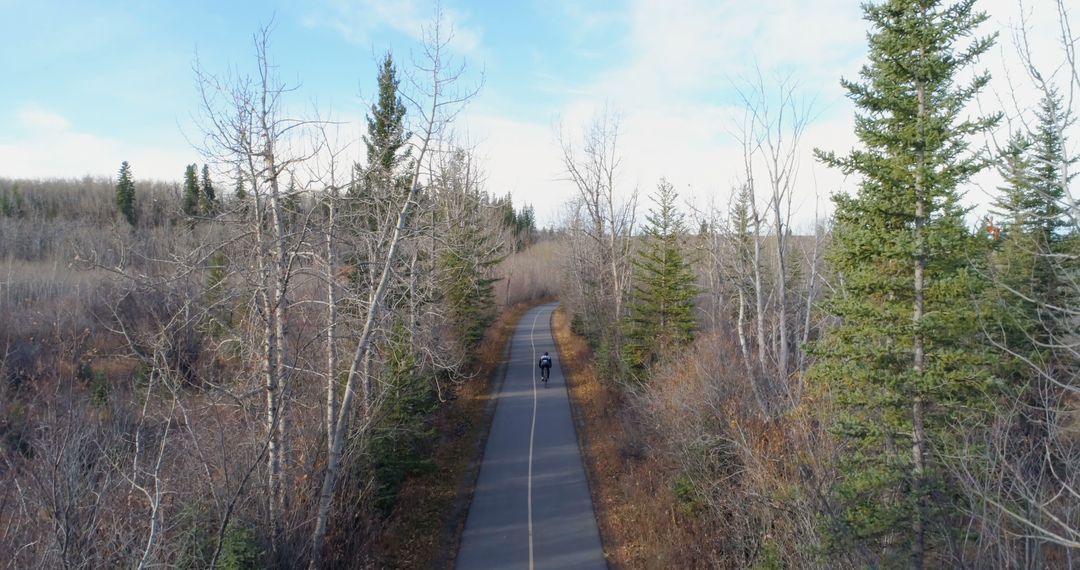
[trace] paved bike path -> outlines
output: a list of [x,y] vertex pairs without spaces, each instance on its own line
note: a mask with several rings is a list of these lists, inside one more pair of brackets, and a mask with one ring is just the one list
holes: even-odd
[[[558,304],[552,303],[532,309],[522,317],[513,336],[505,379],[498,394],[496,407],[456,563],[458,570],[516,568],[607,569],[571,413],[567,390],[551,330],[551,314]],[[547,387],[540,383],[537,362],[545,350],[552,355],[554,362]]]

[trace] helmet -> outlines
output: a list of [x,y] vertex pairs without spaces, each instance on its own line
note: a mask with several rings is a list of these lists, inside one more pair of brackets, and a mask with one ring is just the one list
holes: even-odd
[[544,353],[544,356],[547,356],[548,354],[548,353],[546,350]]

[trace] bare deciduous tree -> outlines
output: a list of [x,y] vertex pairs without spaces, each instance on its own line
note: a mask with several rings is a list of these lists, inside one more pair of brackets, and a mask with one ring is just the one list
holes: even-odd
[[[752,274],[756,333],[754,342],[761,387],[770,407],[793,407],[795,394],[789,385],[794,363],[804,364],[797,341],[798,312],[804,309],[796,304],[791,289],[791,231],[792,202],[798,181],[801,138],[810,119],[810,102],[801,96],[797,82],[790,78],[781,79],[774,88],[767,85],[758,70],[755,80],[739,90],[744,110],[740,120],[730,132],[741,145],[744,185],[739,194],[742,214],[748,221],[740,232],[749,234],[752,250],[748,268]],[[767,184],[764,209],[771,214],[771,227],[766,228],[765,214],[758,208],[759,178],[764,178]],[[766,276],[763,248],[768,241],[772,246],[772,272]],[[741,300],[739,309],[740,335],[745,305]],[[746,338],[740,336],[740,345],[746,354]],[[773,413],[771,409],[762,411],[768,415]]]
[[[370,359],[374,340],[398,259],[399,250],[410,233],[414,209],[425,178],[431,179],[431,165],[429,156],[462,106],[475,94],[476,90],[460,91],[457,86],[464,69],[448,59],[448,47],[453,35],[445,30],[441,12],[437,11],[434,23],[425,30],[424,61],[417,66],[422,77],[412,78],[413,94],[402,94],[411,103],[418,120],[418,128],[414,131],[412,167],[405,181],[407,191],[401,202],[374,274],[378,276],[369,292],[365,305],[366,315],[345,377],[341,402],[335,418],[328,413],[326,426],[328,457],[322,480],[312,537],[310,568],[321,568],[324,564],[326,536],[334,490],[339,476],[356,394],[360,387],[369,400],[372,393],[370,385]],[[363,407],[370,411],[370,401]]]
[[592,260],[585,263],[585,257],[578,257],[575,277],[583,280],[592,291],[583,291],[585,307],[592,305],[593,321],[599,328],[614,336],[609,341],[617,361],[619,344],[618,323],[623,316],[625,298],[631,277],[630,269],[631,238],[636,216],[636,190],[624,199],[616,187],[621,160],[619,152],[620,118],[610,107],[606,107],[585,130],[581,148],[576,147],[573,141],[562,133],[558,133],[563,165],[567,179],[573,183],[578,191],[576,221],[571,223],[573,237],[584,238],[586,242],[575,245],[571,250]]
[[276,554],[284,533],[283,522],[289,496],[290,428],[287,397],[290,392],[294,368],[290,360],[290,334],[288,329],[292,304],[290,293],[303,238],[307,231],[306,223],[292,223],[297,214],[288,211],[287,203],[299,203],[298,191],[291,183],[287,188],[283,178],[310,156],[293,150],[290,145],[312,122],[283,116],[283,98],[291,89],[277,78],[269,52],[270,27],[266,26],[254,35],[257,68],[255,76],[217,77],[195,64],[196,80],[201,99],[205,139],[203,153],[217,164],[233,164],[241,172],[251,197],[251,207],[241,211],[245,215],[240,221],[246,227],[251,243],[250,260],[243,265],[250,268],[245,279],[252,287],[254,316],[259,349],[257,357],[265,394],[265,422],[269,444],[267,452],[268,502],[273,548]]

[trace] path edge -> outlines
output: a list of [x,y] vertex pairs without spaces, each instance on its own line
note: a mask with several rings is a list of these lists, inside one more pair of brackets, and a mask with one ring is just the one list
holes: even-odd
[[594,489],[598,486],[596,474],[587,456],[586,441],[583,435],[587,428],[577,401],[571,389],[568,371],[568,367],[564,365],[559,342],[556,335],[554,319],[556,312],[563,308],[561,301],[551,313],[549,326],[556,349],[560,351],[558,362],[559,367],[564,379],[564,387],[567,392],[575,434],[578,444],[579,455],[585,472],[594,522],[597,528],[601,549],[605,564],[609,568],[611,567],[607,555],[607,545],[605,541],[605,533],[602,528],[597,509],[597,496]]
[[514,334],[520,321],[530,311],[551,301],[540,301],[526,308],[513,324],[514,331],[507,337],[500,364],[489,376],[485,393],[488,398],[481,421],[481,426],[473,445],[472,457],[459,483],[451,513],[441,532],[439,552],[435,562],[435,568],[450,570],[454,568],[459,551],[465,524],[474,494],[479,473],[484,457],[499,394],[507,376]]

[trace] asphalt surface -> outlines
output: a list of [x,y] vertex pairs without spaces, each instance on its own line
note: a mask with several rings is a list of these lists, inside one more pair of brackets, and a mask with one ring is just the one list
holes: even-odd
[[[532,309],[521,319],[513,336],[505,379],[499,392],[494,415],[456,563],[458,570],[515,568],[607,569],[572,417],[567,390],[551,330],[551,314],[558,304],[552,303]],[[541,384],[537,362],[545,350],[552,355],[554,362],[547,386]]]

